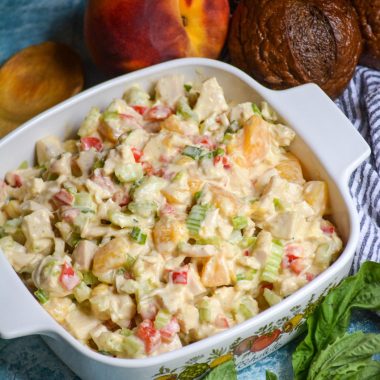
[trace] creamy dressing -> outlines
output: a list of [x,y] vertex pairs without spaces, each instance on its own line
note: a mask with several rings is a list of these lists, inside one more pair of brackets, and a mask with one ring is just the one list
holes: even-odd
[[328,267],[342,250],[342,244],[334,227],[325,217],[329,212],[327,184],[322,181],[305,181],[299,160],[287,150],[296,135],[289,127],[279,124],[273,111],[264,102],[261,108],[250,102],[234,105],[227,105],[222,89],[214,77],[192,87],[181,76],[173,75],[158,80],[153,98],[136,85],[128,89],[121,99],[115,99],[105,111],[92,108],[78,131],[79,139],[62,142],[52,135],[43,138],[36,143],[37,165],[31,169],[24,164],[7,174],[0,187],[0,206],[1,248],[16,271],[21,274],[45,309],[75,337],[92,348],[111,356],[135,358],[155,355],[169,351],[224,330],[253,316],[296,291]]

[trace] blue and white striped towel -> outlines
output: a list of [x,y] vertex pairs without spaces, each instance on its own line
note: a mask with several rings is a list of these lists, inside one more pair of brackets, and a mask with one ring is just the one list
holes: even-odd
[[356,272],[364,261],[370,260],[380,262],[380,72],[362,67],[358,67],[354,77],[349,86],[336,103],[362,135],[371,147],[371,155],[352,175],[349,182],[350,191],[359,214],[361,231],[360,238],[353,264],[352,272]]

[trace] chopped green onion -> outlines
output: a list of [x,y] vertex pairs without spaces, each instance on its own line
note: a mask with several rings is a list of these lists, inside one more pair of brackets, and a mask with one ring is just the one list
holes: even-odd
[[147,234],[142,233],[141,229],[138,227],[133,227],[132,231],[130,235],[132,239],[136,241],[138,244],[143,245],[145,244],[147,238]]
[[96,205],[92,200],[91,194],[85,192],[82,192],[74,194],[74,207],[85,213],[89,212],[91,213],[95,213],[96,209]]
[[77,193],[77,189],[73,184],[65,182],[63,185],[63,186],[70,194],[75,195]]
[[163,328],[168,325],[168,324],[171,320],[172,316],[171,315],[168,311],[164,310],[160,310],[155,317],[154,326],[158,330]]
[[143,169],[141,164],[139,163],[127,163],[129,164],[124,164],[116,167],[115,172],[116,178],[122,183],[134,182],[142,178],[143,176]]
[[213,237],[201,238],[196,240],[196,243],[200,245],[213,245],[215,246],[220,244],[221,243],[221,239],[219,237],[215,236]]
[[202,195],[202,191],[199,191],[195,193],[194,196],[194,201],[197,202]]
[[213,155],[214,157],[219,156],[223,156],[225,153],[224,149],[220,148],[217,148],[217,149],[213,151]]
[[45,291],[41,289],[37,289],[34,293],[34,294],[39,302],[42,304],[45,304],[49,299],[48,295]]
[[234,121],[233,120],[227,129],[226,128],[225,134],[233,134],[237,132],[240,128],[240,127],[239,123],[235,120]]
[[198,147],[194,146],[188,146],[190,145],[186,146],[182,152],[182,156],[183,155],[193,158],[195,160],[199,159],[201,157],[205,154],[205,151],[202,149]]
[[72,232],[70,236],[66,242],[70,247],[74,248],[78,244],[81,239],[81,237],[80,233],[76,232]]
[[254,103],[252,103],[252,109],[254,113],[255,114],[259,116],[262,116],[262,114],[258,106]]
[[267,259],[262,273],[260,279],[267,282],[273,283],[277,279],[278,273],[281,263],[283,256],[284,249],[282,244],[280,241],[273,239],[272,244],[271,251]]
[[127,259],[124,265],[124,266],[128,271],[131,270],[136,260],[136,258],[128,254],[127,255]]
[[123,274],[127,271],[126,270],[125,268],[120,268],[116,271],[116,275],[125,275]]
[[224,136],[223,140],[223,144],[224,142],[225,144],[230,142],[233,138],[233,135],[230,133],[226,133]]
[[243,216],[237,216],[232,219],[232,224],[234,228],[234,229],[239,230],[244,229],[248,224],[248,222],[247,217]]
[[98,283],[99,282],[96,276],[90,271],[87,271],[82,273],[83,277],[83,282],[87,285],[94,285]]
[[173,178],[173,182],[176,181],[180,181],[183,177],[185,173],[182,171],[181,171],[177,173],[176,174]]
[[23,161],[18,167],[18,169],[24,170],[22,169],[28,169],[29,166],[28,161],[24,160],[26,161]]
[[103,168],[105,163],[105,160],[103,159],[96,159],[96,160],[93,165],[92,168],[94,170],[99,168]]
[[192,85],[188,84],[184,84],[184,89],[188,92],[192,89]]
[[210,206],[204,205],[194,205],[191,210],[187,218],[186,223],[188,229],[193,235],[197,235],[199,231],[201,224],[201,222],[205,219],[207,211],[209,207]]
[[279,198],[274,198],[273,201],[274,206],[276,211],[282,211],[284,210],[284,206]]

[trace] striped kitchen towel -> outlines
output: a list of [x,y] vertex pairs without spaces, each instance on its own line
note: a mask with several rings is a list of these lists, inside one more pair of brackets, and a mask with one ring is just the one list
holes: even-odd
[[351,81],[349,86],[336,103],[362,135],[365,139],[371,148],[371,155],[352,175],[349,182],[350,191],[355,203],[359,216],[361,233],[353,264],[352,271],[356,272],[364,261],[370,260],[380,262],[380,72],[362,67],[358,67],[354,77]]

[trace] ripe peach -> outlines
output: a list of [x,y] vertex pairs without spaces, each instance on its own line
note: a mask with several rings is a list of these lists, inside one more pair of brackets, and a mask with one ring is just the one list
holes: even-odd
[[224,44],[228,28],[229,14],[229,4],[227,0],[89,0],[85,15],[85,37],[87,45],[96,64],[106,72],[114,74],[131,71],[171,59],[192,56],[217,58]]

